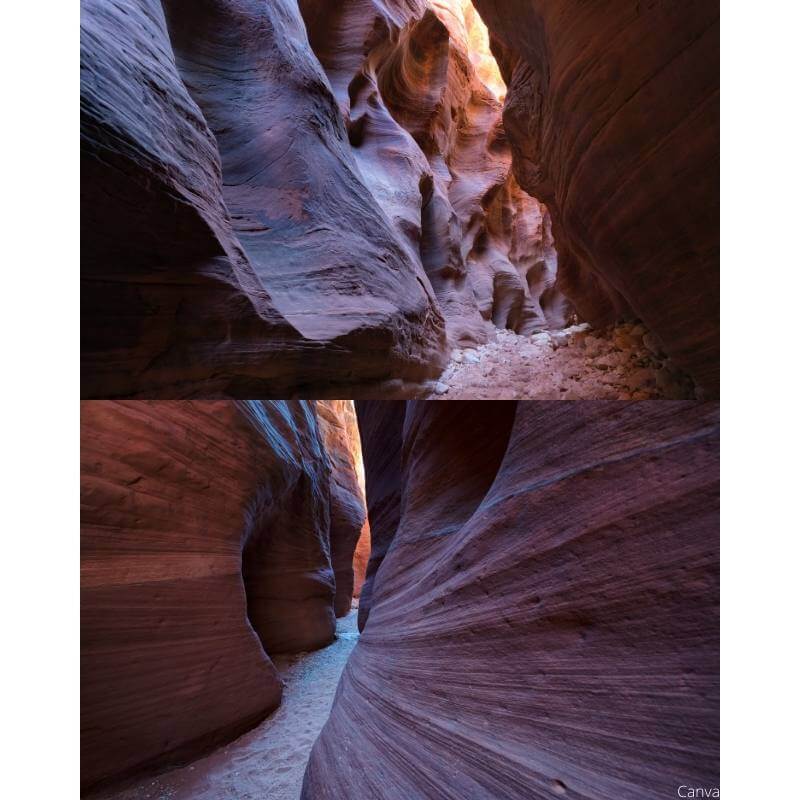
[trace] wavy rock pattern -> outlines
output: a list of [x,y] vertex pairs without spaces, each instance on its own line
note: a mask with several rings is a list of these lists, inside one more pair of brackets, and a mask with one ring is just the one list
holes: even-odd
[[584,318],[599,327],[625,316],[638,316],[661,341],[667,353],[711,395],[719,392],[719,4],[711,0],[592,3],[575,0],[474,0],[490,31],[492,46],[508,89],[503,119],[514,154],[514,172],[521,186],[547,204],[551,212],[560,257],[559,284]]
[[428,281],[372,198],[360,177],[327,80],[309,47],[295,2],[143,0],[82,0],[82,276],[83,396],[273,396],[335,394],[331,385],[385,380],[416,381],[436,372],[444,346],[444,326]]
[[82,0],[82,392],[84,396],[404,396],[441,371],[449,348],[481,344],[494,326],[524,334],[564,326],[576,311],[596,327],[639,319],[709,396],[718,394],[718,142],[718,4],[709,1],[596,4],[570,0],[477,0],[500,70],[486,51],[487,33],[468,0],[340,0],[334,3],[246,0]]
[[103,402],[83,402],[81,436],[81,614],[82,784],[86,787],[157,765],[187,759],[248,729],[277,707],[282,693],[279,678],[267,654],[315,649],[334,640],[335,607],[352,587],[352,575],[336,587],[332,550],[339,575],[359,536],[365,508],[342,488],[351,489],[352,420],[341,402],[317,405],[301,402]]
[[488,324],[523,332],[563,325],[569,307],[555,285],[557,261],[547,209],[521,190],[510,173],[511,153],[502,128],[500,102],[479,78],[490,69],[469,46],[480,24],[468,3],[456,0],[425,3],[420,0],[387,3],[353,0],[328,5],[300,0],[312,47],[326,71],[347,127],[355,159],[369,188],[429,277],[447,321],[448,339],[454,344],[485,342]]
[[369,619],[344,672],[330,717],[313,750],[304,781],[303,800],[427,798],[444,799],[581,797],[596,800],[630,800],[674,794],[678,785],[718,786],[718,407],[712,403],[654,402],[416,404],[358,407],[364,450],[369,508],[375,532],[394,531],[373,582]]

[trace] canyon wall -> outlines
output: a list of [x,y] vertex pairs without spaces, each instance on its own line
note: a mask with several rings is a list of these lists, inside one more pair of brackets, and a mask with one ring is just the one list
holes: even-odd
[[666,352],[712,396],[719,392],[719,3],[709,0],[589,3],[578,0],[475,0],[475,5],[489,28],[492,48],[508,88],[503,120],[514,154],[514,173],[521,187],[546,203],[552,214],[559,257],[559,284],[584,319],[601,326],[625,316],[638,316],[660,340]]
[[391,530],[391,540],[373,577],[369,618],[344,672],[329,720],[312,752],[304,781],[303,800],[415,797],[545,799],[557,795],[612,800],[674,795],[679,785],[718,787],[718,591],[718,406],[691,402],[597,403],[431,403],[358,406],[367,478],[368,504],[375,534]]
[[327,74],[347,129],[354,156],[369,188],[430,279],[446,319],[449,342],[460,345],[485,341],[491,324],[525,333],[551,326],[562,327],[568,304],[555,286],[557,262],[547,209],[520,189],[510,174],[511,152],[502,127],[499,73],[493,81],[491,55],[475,45],[484,26],[465,0],[398,0],[389,4],[364,0],[345,0],[332,5],[300,0],[311,46]]
[[84,397],[347,396],[381,387],[396,392],[439,373],[449,345],[483,342],[493,325],[522,332],[562,326],[569,309],[556,284],[556,257],[547,209],[519,188],[511,172],[511,150],[503,128],[500,100],[478,77],[491,82],[493,60],[469,44],[484,29],[468,2],[403,0],[389,4],[360,0],[326,4],[289,0],[163,0],[83,0],[81,20],[82,264],[82,393]]
[[358,628],[363,631],[370,611],[374,578],[390,546],[396,531],[400,516],[400,496],[402,431],[405,415],[405,403],[397,401],[356,401],[356,408],[364,462],[366,495],[371,538],[371,550],[359,599]]
[[84,396],[279,396],[333,394],[335,384],[385,380],[417,381],[436,372],[444,350],[444,326],[429,281],[372,198],[359,173],[327,79],[308,45],[302,19],[293,0],[266,3],[255,0],[135,0],[83,0],[81,22],[82,260],[82,392]]
[[[324,444],[332,462],[330,486],[330,526],[331,560],[334,572],[336,589],[334,607],[336,616],[340,617],[350,612],[355,587],[354,556],[357,544],[361,543],[367,516],[364,493],[358,477],[357,461],[360,457],[360,442],[356,416],[352,401],[333,400],[317,402],[318,417]],[[360,562],[364,562],[363,543]]]
[[267,654],[315,649],[331,642],[335,634],[335,614],[354,583],[342,564],[352,556],[364,517],[363,501],[343,492],[352,487],[352,414],[340,403],[230,401],[154,402],[83,402],[81,412],[81,783],[87,787],[155,766],[184,760],[245,731],[277,707],[281,697],[280,679]]

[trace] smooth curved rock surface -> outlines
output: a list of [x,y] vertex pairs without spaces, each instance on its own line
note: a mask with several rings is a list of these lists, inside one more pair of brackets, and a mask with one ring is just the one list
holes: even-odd
[[358,627],[362,632],[369,616],[374,578],[388,550],[396,531],[400,516],[400,500],[402,445],[402,433],[405,416],[405,403],[401,401],[366,401],[356,401],[356,409],[364,463],[367,503],[371,540],[371,549],[359,600]]
[[[719,444],[718,406],[693,402],[597,402],[589,403],[520,403],[499,411],[490,403],[418,404],[383,412],[359,403],[370,515],[378,497],[391,497],[396,520],[393,538],[373,580],[369,620],[345,669],[331,715],[312,752],[304,781],[303,800],[426,798],[461,800],[468,798],[546,799],[555,795],[612,800],[674,795],[679,785],[719,786],[718,626],[719,580],[718,493]],[[402,473],[396,477],[397,457],[372,460],[402,446]],[[400,445],[396,422],[405,417]]]
[[367,185],[428,276],[447,321],[448,340],[455,345],[484,342],[492,324],[524,332],[550,327],[562,327],[569,308],[556,284],[556,261],[547,209],[519,188],[510,172],[511,151],[502,128],[501,103],[493,92],[501,82],[487,46],[482,54],[475,44],[486,31],[469,3],[462,0],[401,0],[388,4],[366,0],[348,0],[329,5],[303,0],[299,3],[309,32],[309,41],[329,79],[347,127],[353,153]]
[[383,381],[419,381],[435,373],[444,355],[444,325],[429,283],[361,179],[327,79],[308,45],[302,19],[294,2],[143,0],[83,0],[81,20],[82,250],[82,396],[274,396],[335,394],[334,386]]
[[709,0],[676,3],[583,2],[579,0],[474,0],[489,29],[493,48],[508,90],[502,119],[514,152],[514,173],[520,185],[550,208],[560,260],[558,282],[584,319],[600,327],[622,318],[638,316],[661,341],[667,353],[711,395],[719,393],[719,3]]
[[[336,507],[341,503],[341,474],[352,447],[346,436],[356,423],[339,406],[320,408],[310,402],[213,401],[143,402],[87,401],[81,407],[81,784],[86,787],[192,757],[247,730],[279,705],[281,694],[280,680],[267,654],[310,650],[332,642],[335,634],[335,580],[330,535],[338,536]],[[364,501],[340,550],[352,554],[361,528]],[[333,437],[321,431],[335,422],[344,432]],[[339,590],[352,591],[352,576]]]
[[[331,462],[330,499],[330,535],[331,559],[335,580],[335,596],[334,609],[337,617],[342,617],[350,612],[355,589],[354,558],[356,547],[361,541],[366,522],[367,512],[364,491],[359,481],[357,461],[360,457],[360,445],[357,419],[352,401],[333,400],[316,402],[317,413],[324,445]],[[362,562],[365,546],[368,553],[369,539],[362,546]]]

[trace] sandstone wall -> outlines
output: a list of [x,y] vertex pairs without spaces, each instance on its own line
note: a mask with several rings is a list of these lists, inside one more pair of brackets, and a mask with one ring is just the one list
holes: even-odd
[[500,100],[484,81],[491,83],[491,57],[476,50],[474,41],[483,25],[468,3],[457,0],[401,0],[388,4],[366,0],[348,0],[329,5],[300,0],[311,44],[329,79],[348,132],[352,150],[367,185],[428,276],[447,321],[449,342],[460,345],[485,341],[492,324],[522,332],[562,326],[569,307],[555,284],[557,263],[547,209],[520,189],[510,172],[511,152],[502,127]]
[[135,0],[83,0],[81,22],[82,260],[82,392],[84,397],[230,395],[244,397],[318,396],[335,385],[391,379],[415,381],[435,372],[443,354],[445,329],[427,277],[408,252],[361,179],[327,79],[308,45],[303,22],[293,0],[265,3],[254,0]]
[[289,0],[163,0],[83,0],[81,21],[82,251],[82,392],[84,397],[353,396],[386,384],[394,392],[439,373],[449,346],[483,342],[493,325],[522,332],[562,326],[569,309],[556,283],[557,262],[547,208],[521,190],[511,173],[511,151],[501,120],[501,103],[479,76],[491,84],[492,58],[469,47],[482,23],[463,0],[399,0],[390,4],[361,0],[326,4]]
[[[523,403],[497,408],[488,403],[419,404],[382,413],[359,404],[369,506],[393,510],[394,534],[373,581],[368,622],[344,672],[330,717],[313,750],[304,782],[303,799],[429,797],[456,800],[491,797],[525,800],[563,795],[605,800],[631,800],[673,794],[679,785],[718,786],[718,590],[718,407],[690,402],[597,403]],[[402,451],[400,474],[395,453],[399,438]],[[404,416],[401,437],[395,423]]]
[[366,521],[367,511],[363,489],[359,482],[357,461],[360,457],[360,447],[357,421],[352,401],[333,400],[317,402],[318,417],[324,444],[332,462],[330,489],[330,529],[331,559],[335,577],[336,591],[334,608],[337,618],[350,612],[352,599],[355,593],[354,556],[356,545],[360,543]]
[[312,649],[332,642],[335,631],[335,596],[340,606],[352,586],[352,576],[337,588],[331,550],[338,566],[353,555],[364,512],[345,519],[338,510],[351,446],[347,436],[327,437],[320,429],[350,424],[340,407],[301,402],[217,401],[132,402],[88,401],[81,408],[81,740],[82,784],[86,787],[150,767],[190,758],[243,732],[279,706],[282,687],[268,654]]
[[522,187],[549,206],[560,258],[559,284],[585,319],[601,326],[624,316],[638,316],[661,341],[667,353],[713,396],[719,392],[719,3],[712,0],[590,3],[579,0],[474,0],[490,31],[492,46],[508,89],[502,118],[514,153],[514,174]]

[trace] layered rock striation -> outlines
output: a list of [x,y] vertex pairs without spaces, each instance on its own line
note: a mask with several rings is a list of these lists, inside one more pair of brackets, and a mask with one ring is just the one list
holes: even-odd
[[485,29],[469,3],[458,0],[402,0],[389,4],[363,0],[350,0],[328,5],[300,0],[310,44],[328,76],[348,132],[352,150],[367,185],[430,280],[447,321],[448,341],[459,345],[484,342],[491,325],[523,332],[562,326],[569,307],[555,285],[557,262],[547,209],[520,189],[510,172],[511,150],[503,129],[500,101],[495,93],[503,88],[487,46],[482,53],[479,40]]
[[[342,515],[342,485],[351,488],[349,458],[354,444],[346,435],[355,423],[342,404],[243,401],[143,402],[87,401],[81,408],[81,739],[82,785],[88,787],[162,764],[180,762],[243,732],[279,706],[281,682],[268,654],[309,650],[331,643],[335,634],[335,613],[352,586],[341,563],[352,556],[365,513],[363,501],[348,495],[348,516]],[[334,437],[323,432],[328,427],[343,431]]]
[[295,2],[140,0],[133,2],[84,0],[82,7],[82,391],[84,396],[275,396],[332,394],[332,385],[384,380],[418,381],[436,371],[444,346],[444,325],[429,283],[360,178],[328,81],[310,49]]
[[679,785],[718,787],[719,710],[718,615],[718,406],[693,402],[595,403],[430,403],[358,408],[364,446],[368,502],[376,534],[387,509],[391,540],[373,577],[369,617],[344,672],[331,715],[312,752],[304,781],[303,800],[423,798],[547,798],[558,795],[608,800],[632,800],[674,793]]
[[396,391],[434,376],[442,368],[448,344],[482,343],[491,324],[523,332],[561,324],[568,307],[556,286],[556,258],[547,209],[520,189],[510,174],[511,150],[503,129],[500,101],[482,80],[492,83],[493,59],[470,48],[482,24],[468,3],[402,0],[389,5],[363,0],[329,4],[237,0],[102,2],[82,0],[82,392],[85,397],[333,396],[376,389]]
[[[360,441],[356,416],[352,401],[333,400],[317,402],[318,417],[324,445],[332,461],[330,488],[330,529],[331,561],[334,572],[336,589],[334,607],[336,616],[341,617],[350,612],[355,589],[354,563],[356,547],[361,542],[367,522],[367,510],[365,505],[364,488],[359,479]],[[363,544],[359,563],[364,562]]]
[[134,0],[82,0],[82,392],[85,397],[409,396],[441,370],[450,348],[480,345],[495,326],[522,334],[562,327],[577,314],[598,329],[619,322],[643,322],[674,362],[711,396],[719,392],[718,4],[709,1],[595,4],[569,0],[475,0],[479,18],[469,0],[343,0],[325,4],[310,0]]
[[405,403],[398,401],[373,401],[357,401],[356,408],[364,462],[367,503],[371,540],[371,549],[359,598],[358,628],[362,631],[369,615],[374,578],[393,540],[400,517],[400,499],[402,444],[402,432],[405,415]]
[[505,129],[514,153],[514,173],[521,187],[546,203],[552,214],[559,257],[559,285],[575,305],[582,318],[600,327],[626,317],[638,317],[660,340],[667,353],[711,395],[719,391],[719,4],[710,0],[695,0],[678,4],[662,2],[629,3],[621,0],[599,4],[570,0],[474,0],[491,33],[491,45],[508,89],[503,115]]

